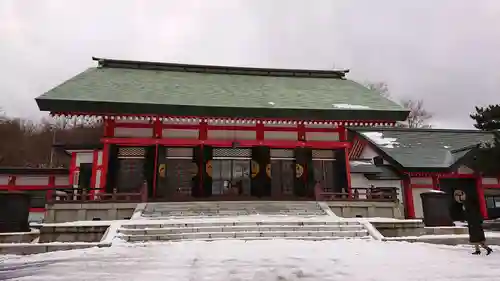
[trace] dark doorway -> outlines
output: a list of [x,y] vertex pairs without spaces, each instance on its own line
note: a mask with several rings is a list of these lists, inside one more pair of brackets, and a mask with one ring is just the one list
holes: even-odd
[[451,201],[450,208],[450,215],[454,221],[461,221],[465,220],[462,204],[457,202],[454,197],[454,192],[457,190],[462,190],[466,196],[466,200],[469,200],[470,204],[480,212],[480,208],[476,186],[476,179],[470,178],[458,178],[456,179],[439,179],[439,185],[441,190],[449,194],[449,200]]
[[81,163],[79,168],[78,187],[82,190],[86,190],[87,192],[89,191],[91,187],[92,167],[92,163]]

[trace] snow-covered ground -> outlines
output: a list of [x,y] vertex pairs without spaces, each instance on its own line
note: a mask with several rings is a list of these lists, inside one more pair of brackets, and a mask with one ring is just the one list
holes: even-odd
[[[291,280],[381,281],[444,280],[497,280],[500,275],[500,267],[495,252],[490,256],[471,256],[471,247],[454,247],[415,243],[348,240],[315,242],[278,240],[270,241],[235,241],[229,240],[216,242],[183,242],[159,244],[118,244],[108,248],[97,248],[49,253],[23,257],[13,256],[0,256],[0,280],[41,280],[45,281],[60,280],[95,280],[160,281],[173,280],[177,281],[190,280],[196,281],[207,280],[226,281],[247,280],[280,281]],[[495,248],[496,251],[500,253],[500,248]]]

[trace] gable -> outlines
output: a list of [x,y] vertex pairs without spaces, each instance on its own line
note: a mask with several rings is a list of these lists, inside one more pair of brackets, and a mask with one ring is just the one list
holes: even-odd
[[461,157],[461,153],[457,153],[454,151],[494,138],[491,133],[475,130],[451,130],[427,129],[388,128],[357,128],[353,130],[361,137],[370,142],[373,146],[384,158],[388,157],[406,169],[448,169]]

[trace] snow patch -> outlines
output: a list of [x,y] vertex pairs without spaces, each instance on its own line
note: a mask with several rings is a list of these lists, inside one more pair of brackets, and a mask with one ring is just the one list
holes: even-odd
[[433,190],[429,190],[428,192],[433,193],[439,193],[443,194],[447,193],[440,190],[431,189]]
[[365,165],[372,165],[374,164],[370,161],[350,161],[350,164],[354,166]]
[[396,138],[385,138],[382,132],[362,132],[362,134],[366,137],[370,139],[376,144],[383,147],[388,148],[394,148],[395,145],[399,145]]
[[[421,243],[388,243],[372,240],[368,241],[354,240],[322,241],[279,240],[259,241],[234,241],[155,243],[131,244],[118,245],[107,248],[92,248],[70,251],[63,251],[25,256],[8,256],[0,257],[2,267],[7,268],[2,274],[6,279],[51,281],[64,279],[73,281],[86,280],[199,280],[321,280],[356,281],[379,280],[389,281],[446,280],[462,281],[469,280],[483,281],[498,280],[500,269],[497,258],[470,257],[471,247],[434,245]],[[499,247],[494,247],[494,251],[500,251]]]
[[342,104],[332,104],[333,107],[341,109],[370,109],[370,107],[362,105],[343,104]]

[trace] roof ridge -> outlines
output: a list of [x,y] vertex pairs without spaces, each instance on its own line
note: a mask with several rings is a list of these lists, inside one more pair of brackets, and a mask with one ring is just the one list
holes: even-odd
[[260,68],[256,67],[226,66],[210,65],[204,65],[158,62],[126,60],[120,60],[92,57],[93,60],[98,62],[98,67],[113,68],[126,68],[133,69],[154,70],[169,71],[192,72],[218,74],[254,75],[255,76],[274,76],[297,77],[326,78],[344,79],[349,70],[348,69],[340,70],[299,69]]
[[477,129],[460,129],[438,128],[416,128],[394,127],[378,127],[374,128],[358,127],[349,127],[347,128],[353,131],[393,131],[416,132],[441,132],[464,133],[478,133],[491,134],[494,132],[488,131],[484,131]]

